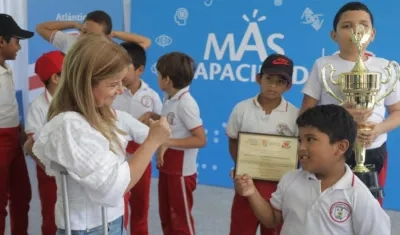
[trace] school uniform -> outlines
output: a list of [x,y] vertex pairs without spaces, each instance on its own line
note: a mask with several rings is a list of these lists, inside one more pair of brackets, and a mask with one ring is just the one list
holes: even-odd
[[321,182],[311,173],[300,169],[286,174],[280,181],[276,192],[274,192],[270,201],[272,207],[282,213],[284,223],[280,234],[291,235],[326,234],[335,235],[390,235],[391,231],[390,218],[380,206],[378,202],[372,195],[369,190],[359,178],[354,175],[349,166],[345,165],[346,171],[343,177],[332,186],[321,192]]
[[[75,231],[101,231],[102,220],[101,215],[101,206],[107,206],[108,220],[110,224],[122,230],[123,226],[124,202],[123,195],[130,181],[130,169],[126,157],[125,149],[128,141],[132,139],[136,142],[141,144],[148,135],[148,127],[124,112],[116,110],[117,126],[128,133],[127,137],[117,133],[123,149],[113,145],[115,152],[110,151],[110,142],[99,132],[90,125],[83,116],[75,112],[67,112],[59,114],[51,120],[37,133],[33,136],[35,141],[33,151],[45,166],[46,174],[55,177],[57,186],[61,186],[61,178],[60,173],[51,168],[51,163],[55,162],[66,168],[69,174],[67,178],[70,213],[71,229]],[[57,199],[55,209],[55,221],[60,233],[65,231],[63,208],[63,204],[61,192],[57,190]]]
[[[57,195],[57,186],[54,177],[48,176],[42,168],[38,165],[36,165],[36,172],[38,183],[38,188],[39,198],[41,203],[42,225],[41,227],[43,235],[50,234],[55,234],[57,229],[55,223],[54,214],[55,206]],[[26,120],[26,126],[25,130],[27,134],[31,136],[38,132],[43,126],[47,121],[47,115],[50,103],[52,98],[48,91],[46,90],[32,102],[30,106]]]
[[[257,100],[258,96],[239,102],[234,108],[230,116],[226,129],[226,133],[230,139],[237,139],[239,132],[246,132],[290,136],[298,136],[298,129],[296,123],[296,119],[298,115],[299,109],[287,101],[282,97],[281,102],[278,107],[273,110],[270,114],[266,114]],[[247,198],[235,193],[231,211],[231,216],[230,235],[252,235],[256,234],[257,229],[260,223],[254,214],[251,208]],[[265,200],[269,200],[272,193],[277,189],[277,182],[264,181],[254,180],[255,186]],[[279,228],[275,229],[271,229],[261,226],[261,235],[279,234]]]
[[[184,234],[191,235],[195,235],[194,221],[191,212],[193,205],[193,193],[197,185],[197,160],[198,148],[186,149],[171,147],[165,153],[163,157],[163,166],[159,168],[159,180],[158,184],[159,204],[159,210],[162,228],[164,235]],[[200,111],[196,101],[191,95],[189,91],[189,87],[185,87],[176,93],[173,97],[164,99],[162,110],[162,116],[166,117],[171,129],[171,139],[180,139],[192,136],[191,131],[203,125],[200,115]]]
[[[9,209],[11,226],[11,234],[27,235],[28,225],[28,219],[29,205],[31,198],[31,189],[28,172],[20,138],[21,133],[20,118],[16,96],[12,70],[5,62],[0,68],[0,235],[3,235],[5,230],[5,221],[7,214],[6,206],[9,205]],[[6,14],[0,14],[0,36],[7,37],[14,37],[22,40],[32,38],[35,33],[21,29],[12,17]]]
[[[340,104],[337,100],[329,95],[324,88],[321,76],[321,70],[324,64],[332,64],[335,69],[333,79],[337,80],[340,73],[349,72],[354,67],[355,63],[340,58],[339,55],[331,55],[333,56],[320,57],[315,63],[308,79],[302,91],[306,95],[318,100],[318,104]],[[379,175],[379,182],[381,187],[384,187],[387,173],[387,147],[386,149],[387,132],[377,137],[371,146],[367,147],[365,164],[374,164]],[[368,119],[368,121],[376,123],[381,123],[385,118],[386,111],[385,106],[389,106],[400,101],[400,89],[397,89],[383,100],[381,105],[377,105],[374,107],[372,115]],[[385,59],[376,57],[368,57],[368,59],[364,62],[367,69],[374,72],[380,72],[382,75],[382,80],[387,79],[387,73],[384,68],[388,65],[389,61]],[[334,93],[340,95],[340,92],[338,86],[333,85],[329,78],[329,70],[326,74],[328,85]],[[380,97],[389,90],[390,83],[388,84],[381,84],[381,89],[378,95]],[[352,167],[356,166],[355,165],[354,153],[353,157],[346,162]]]
[[[137,184],[131,189],[129,198],[127,204],[129,203],[131,209],[130,220],[130,229],[131,235],[139,234],[142,235],[148,234],[148,214],[150,203],[150,189],[152,169],[150,162],[143,175]],[[117,96],[112,106],[114,109],[124,111],[128,113],[133,117],[137,119],[147,112],[152,112],[160,115],[161,113],[162,103],[159,95],[142,80],[139,90],[132,94],[129,89],[125,89],[123,94]],[[133,141],[130,141],[127,146],[127,152],[131,154],[134,153],[139,146],[139,144]],[[129,216],[125,217],[127,223]]]
[[[57,187],[54,178],[47,175],[43,169],[40,166],[36,165],[36,172],[38,183],[38,189],[41,205],[42,225],[41,227],[43,235],[51,234],[55,234],[57,229],[55,224],[54,213],[55,208]],[[36,98],[30,105],[26,119],[25,131],[28,136],[32,136],[42,128],[47,121],[47,117],[48,111],[52,97],[47,88],[43,93]],[[35,64],[35,72],[43,83],[50,79],[53,75],[61,72],[64,56],[60,51],[52,51],[47,53],[46,53],[39,57]]]
[[31,198],[31,187],[25,157],[22,149],[20,137],[21,133],[18,105],[15,94],[15,90],[13,78],[13,72],[9,66],[5,63],[4,67],[0,65],[0,206],[0,234],[4,234],[5,228],[5,220],[7,215],[6,208],[9,202],[9,207],[11,226],[11,231],[15,234],[27,235],[28,225],[28,219],[29,205]]

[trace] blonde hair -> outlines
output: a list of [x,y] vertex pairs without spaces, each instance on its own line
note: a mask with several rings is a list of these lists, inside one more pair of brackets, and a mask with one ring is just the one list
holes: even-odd
[[120,73],[132,63],[130,57],[122,47],[110,40],[105,36],[87,33],[83,36],[74,44],[65,57],[61,74],[61,79],[49,108],[48,115],[48,121],[61,113],[71,111],[79,113],[84,116],[91,126],[97,130],[110,141],[110,149],[115,152],[114,146],[122,147],[116,133],[125,133],[117,128],[115,115],[110,106],[97,107],[95,101],[92,89],[102,81]]

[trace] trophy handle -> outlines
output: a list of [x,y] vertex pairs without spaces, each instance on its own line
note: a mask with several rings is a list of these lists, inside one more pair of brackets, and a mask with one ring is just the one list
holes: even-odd
[[[393,82],[392,83],[387,91],[380,97],[376,100],[376,104],[379,105],[381,101],[395,91],[398,81],[399,83],[400,75],[400,67],[398,63],[394,61],[390,61],[387,67],[385,67],[386,72],[387,70],[388,75],[387,79],[381,81],[381,83],[386,84],[388,83],[393,79]],[[393,78],[391,70],[393,68],[395,72],[395,77]]]
[[329,74],[329,78],[332,84],[337,85],[339,84],[339,79],[338,81],[334,81],[333,79],[333,75],[336,70],[334,68],[332,64],[326,64],[322,67],[321,72],[321,76],[324,87],[327,93],[329,94],[340,102],[340,106],[341,105],[343,104],[343,100],[336,95],[331,89],[328,85],[326,75],[326,70],[328,67],[330,71]]

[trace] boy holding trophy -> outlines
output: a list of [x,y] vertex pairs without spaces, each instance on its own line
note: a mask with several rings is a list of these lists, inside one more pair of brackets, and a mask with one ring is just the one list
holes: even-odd
[[[386,175],[387,153],[386,145],[387,133],[400,125],[400,87],[396,87],[400,76],[398,64],[382,58],[370,57],[365,54],[366,48],[374,38],[376,32],[373,27],[374,21],[373,15],[365,4],[358,2],[350,2],[341,7],[335,16],[331,36],[332,40],[338,43],[340,50],[340,54],[319,58],[315,63],[308,80],[303,89],[304,97],[301,112],[318,104],[341,104],[351,113],[358,125],[357,139],[353,155],[345,162],[352,167],[355,173],[370,189],[382,204],[382,197],[379,186],[384,186]],[[375,181],[375,171],[379,176],[379,185]],[[385,120],[386,107],[389,114]],[[372,165],[372,168],[366,168],[365,165]]]

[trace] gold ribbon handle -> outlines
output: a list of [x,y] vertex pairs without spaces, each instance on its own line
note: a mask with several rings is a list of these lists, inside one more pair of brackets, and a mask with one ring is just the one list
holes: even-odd
[[[388,75],[387,79],[381,81],[382,84],[386,84],[390,82],[392,80],[394,80],[390,86],[386,91],[381,97],[377,98],[376,103],[378,105],[380,105],[380,102],[385,98],[395,91],[398,81],[399,83],[400,75],[400,67],[398,63],[394,61],[390,61],[387,67],[385,67],[386,72],[387,70]],[[391,70],[392,68],[395,72],[395,77],[392,76],[392,70]]]
[[340,102],[340,105],[343,105],[344,101],[340,98],[332,91],[327,82],[326,74],[326,70],[328,67],[330,71],[329,74],[329,78],[332,84],[337,85],[339,85],[340,81],[339,82],[340,76],[339,74],[339,79],[336,81],[333,80],[333,75],[336,70],[334,68],[332,64],[326,64],[322,67],[321,72],[321,76],[324,87],[327,93],[329,94]]

